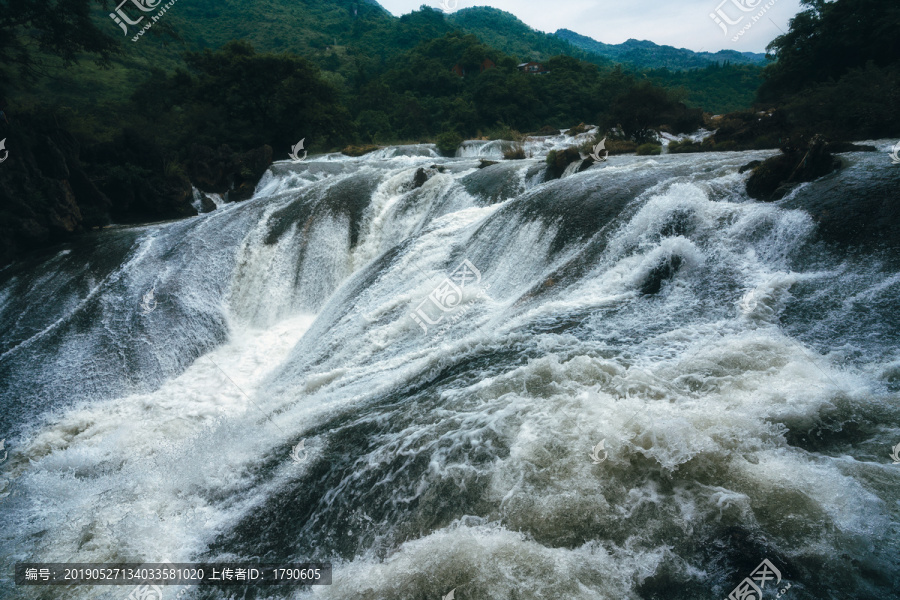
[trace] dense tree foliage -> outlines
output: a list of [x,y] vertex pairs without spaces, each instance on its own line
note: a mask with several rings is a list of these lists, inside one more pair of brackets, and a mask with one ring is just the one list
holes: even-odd
[[900,3],[877,0],[802,0],[805,10],[792,19],[789,31],[772,42],[768,48],[778,60],[764,69],[764,81],[758,93],[759,102],[781,104],[788,114],[791,127],[801,131],[845,138],[878,137],[900,133],[900,38],[896,35],[900,24]]
[[721,114],[745,109],[752,105],[757,91],[760,85],[762,68],[754,65],[734,65],[727,62],[723,64],[713,64],[700,69],[684,71],[664,69],[653,69],[644,73],[649,80],[663,87],[683,91],[686,105],[701,108],[712,113]]
[[822,0],[802,0],[801,4],[806,8],[791,20],[789,32],[772,41],[768,48],[778,59],[765,69],[765,81],[760,89],[760,100],[778,100],[817,83],[837,80],[852,69],[862,67],[871,62],[878,67],[888,67],[900,61],[900,37],[897,33],[900,22],[900,3],[880,0],[840,0],[829,2]]
[[257,53],[249,43],[235,41],[216,52],[189,53],[185,58],[191,72],[179,71],[169,77],[157,72],[135,92],[134,98],[141,115],[151,115],[166,145],[182,147],[194,142],[214,146],[225,141],[241,148],[251,148],[266,144],[287,149],[305,136],[311,144],[331,145],[347,139],[351,133],[348,113],[340,104],[337,90],[321,78],[319,69],[302,58],[287,54]]
[[554,57],[543,63],[549,73],[542,75],[525,74],[516,67],[519,60],[481,43],[475,36],[452,33],[422,44],[398,58],[393,67],[358,90],[352,103],[361,141],[368,142],[392,137],[412,139],[452,131],[466,135],[479,135],[496,128],[534,131],[545,125],[560,128],[579,122],[598,123],[606,127],[621,126],[630,137],[642,138],[648,128],[665,124],[680,132],[696,128],[700,122],[700,111],[685,109],[674,94],[619,69],[607,69],[567,56]]
[[[41,66],[41,55],[60,57],[66,65],[73,63],[80,53],[91,53],[102,62],[106,62],[120,50],[114,38],[99,29],[91,18],[91,0],[0,0],[0,87],[0,99],[3,95],[3,88],[10,85],[14,76],[33,80]],[[96,4],[105,7],[107,0],[99,0]]]

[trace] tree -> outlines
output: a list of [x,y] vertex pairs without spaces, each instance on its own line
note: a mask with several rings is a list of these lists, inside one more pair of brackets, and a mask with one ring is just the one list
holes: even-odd
[[[93,54],[99,64],[107,65],[111,57],[122,51],[119,43],[112,35],[113,27],[102,30],[96,26],[91,17],[91,0],[0,0],[0,86],[10,86],[16,74],[21,82],[33,82],[41,71],[40,53],[60,57],[66,65],[76,62],[81,53]],[[95,3],[106,9],[110,0],[97,0]]]
[[198,129],[188,135],[199,134],[213,145],[226,141],[248,148],[269,144],[276,148],[289,148],[301,138],[308,138],[307,148],[313,144],[330,146],[348,140],[351,130],[349,115],[339,102],[337,90],[321,78],[318,68],[302,58],[291,54],[258,54],[248,42],[234,40],[216,52],[188,53],[185,60],[194,72],[185,102],[197,119],[188,126]]
[[838,79],[852,69],[862,67],[871,61],[877,68],[896,64],[900,58],[900,38],[896,35],[900,22],[900,3],[880,0],[837,0],[829,3],[824,0],[802,0],[801,4],[807,8],[791,19],[789,31],[771,42],[767,49],[778,59],[764,70],[764,82],[757,97],[764,102],[778,101],[815,83]]

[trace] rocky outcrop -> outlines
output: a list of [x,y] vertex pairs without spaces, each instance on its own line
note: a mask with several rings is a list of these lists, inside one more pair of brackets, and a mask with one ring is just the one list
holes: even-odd
[[[75,136],[56,125],[20,116],[13,128],[6,124],[0,125],[0,139],[6,139],[7,158],[0,166],[0,266],[7,264],[23,253],[65,241],[75,234],[112,223],[137,223],[193,216],[197,214],[189,173],[196,179],[196,187],[204,192],[221,194],[230,202],[251,198],[257,184],[272,162],[272,148],[265,146],[240,154],[223,145],[218,150],[196,145],[191,148],[190,158],[184,166],[140,132],[126,129],[110,141],[82,147]],[[201,211],[215,210],[215,202],[201,199]]]
[[841,162],[827,151],[825,138],[816,134],[806,145],[792,145],[790,142],[782,148],[782,154],[769,159],[752,168],[752,173],[746,184],[746,189],[749,196],[755,199],[769,202],[783,198],[802,182],[812,181],[840,168]]
[[267,145],[241,154],[233,151],[229,146],[224,144],[215,150],[207,146],[192,144],[186,166],[188,175],[191,181],[200,191],[221,194],[229,201],[239,201],[249,199],[252,195],[257,184],[272,162],[273,150]]
[[0,166],[0,265],[6,265],[22,252],[58,243],[77,231],[108,224],[111,201],[96,186],[79,159],[79,145],[73,136],[59,129],[49,130],[33,129],[26,121],[19,121],[14,129],[4,124],[0,130],[0,139],[6,139],[7,158]]
[[190,183],[177,161],[169,158],[161,147],[135,130],[125,130],[111,141],[100,143],[85,149],[81,154],[84,162],[89,164],[90,174],[97,183],[98,189],[112,201],[108,214],[116,223],[135,223],[192,216],[198,214],[192,205],[193,197]]

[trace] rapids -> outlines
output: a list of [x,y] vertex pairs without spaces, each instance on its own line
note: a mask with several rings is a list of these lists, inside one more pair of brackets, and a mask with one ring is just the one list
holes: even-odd
[[[440,599],[454,588],[457,599],[722,599],[766,557],[781,570],[790,598],[896,598],[900,588],[900,465],[891,465],[890,451],[900,440],[900,270],[897,250],[877,244],[840,245],[822,237],[814,217],[791,201],[893,168],[884,152],[843,154],[850,167],[770,205],[748,199],[739,166],[772,155],[769,151],[611,158],[582,172],[547,181],[542,159],[548,150],[574,142],[562,135],[528,143],[529,158],[479,168],[479,157],[502,158],[502,143],[467,142],[455,158],[443,158],[429,145],[390,148],[358,158],[330,155],[272,165],[249,202],[225,203],[196,218],[137,227],[112,227],[0,271],[0,434],[9,453],[0,478],[0,596],[12,598],[123,598],[127,587],[15,588],[10,575],[15,562],[275,562],[332,561],[334,585],[285,591],[187,589],[182,598]],[[293,462],[292,449],[303,440],[308,456]],[[419,168],[429,177],[420,188],[413,183]]]

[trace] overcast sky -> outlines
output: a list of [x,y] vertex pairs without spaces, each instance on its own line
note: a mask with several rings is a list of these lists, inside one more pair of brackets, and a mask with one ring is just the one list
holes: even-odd
[[[432,0],[378,0],[381,5],[395,15],[406,14],[424,4],[439,9],[442,1],[446,1],[451,11],[474,6],[491,6],[511,13],[534,29],[551,33],[563,27],[605,43],[617,44],[632,38],[699,51],[717,51],[723,49],[732,49],[740,51],[764,52],[767,44],[789,26],[788,22],[800,9],[799,0],[774,0],[774,5],[736,41],[731,41],[740,29],[773,0],[726,0],[720,5],[723,0]],[[744,16],[740,23],[728,27],[728,34],[709,16],[717,9],[733,22]],[[741,11],[738,5],[755,8],[750,12]]]

